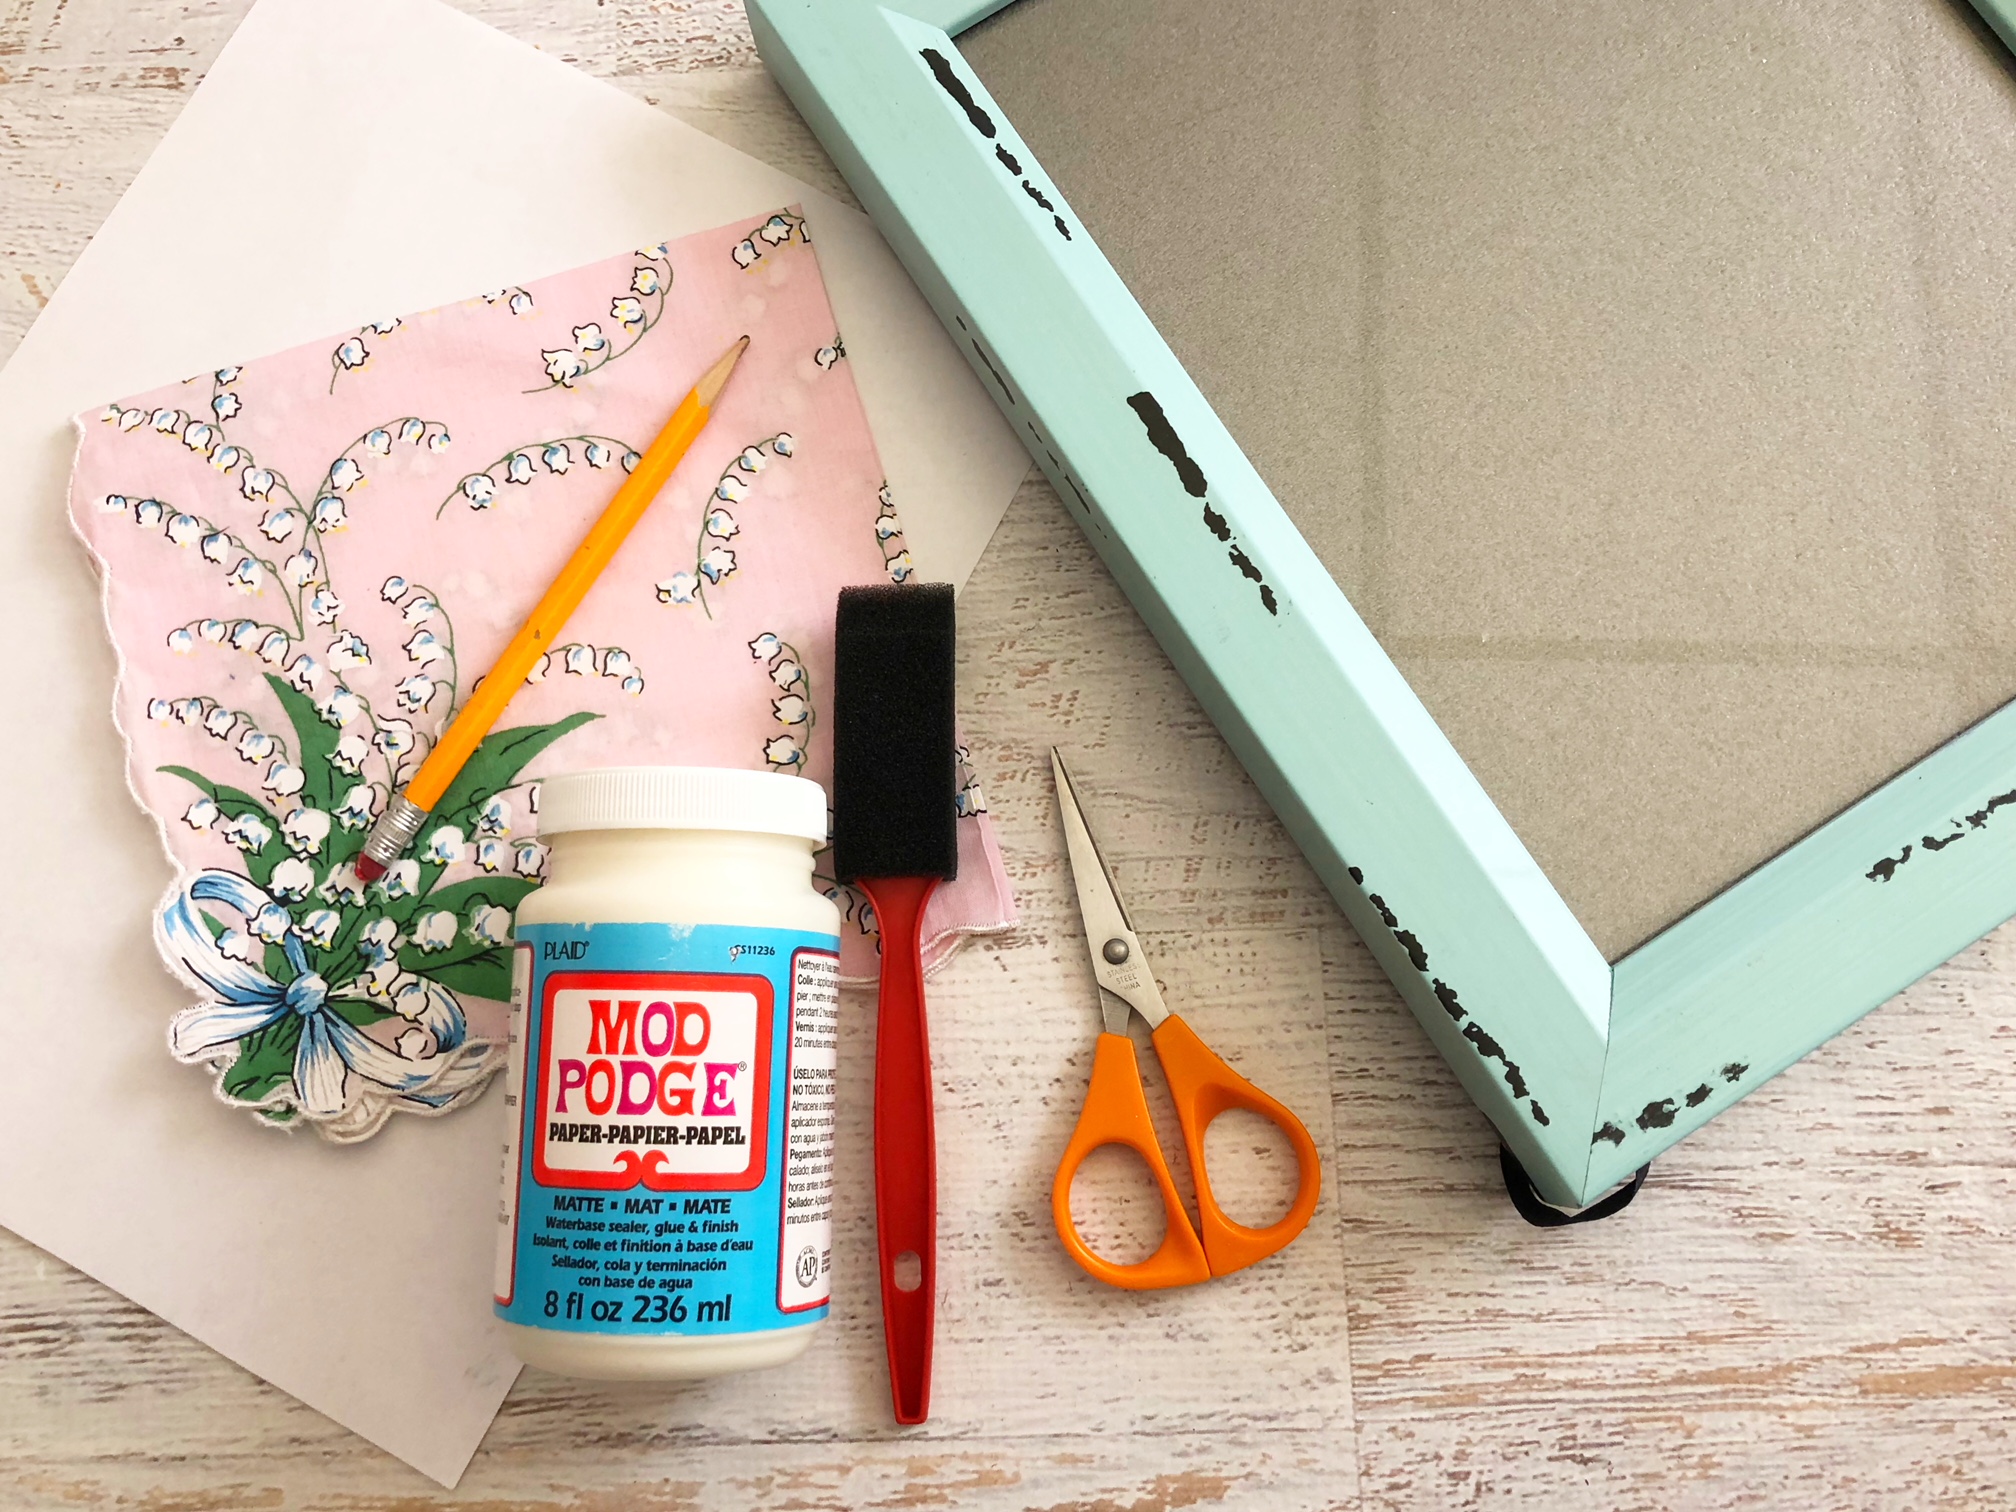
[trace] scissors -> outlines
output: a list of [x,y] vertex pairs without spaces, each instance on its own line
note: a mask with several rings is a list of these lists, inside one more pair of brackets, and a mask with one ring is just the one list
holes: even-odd
[[[1114,1286],[1141,1291],[1194,1284],[1244,1268],[1282,1249],[1300,1234],[1314,1212],[1320,1190],[1320,1164],[1314,1140],[1290,1110],[1243,1078],[1207,1047],[1183,1019],[1166,1008],[1148,962],[1083,814],[1061,755],[1052,748],[1053,772],[1070,862],[1099,994],[1103,1021],[1085,1104],[1056,1174],[1052,1192],[1053,1219],[1066,1250],[1085,1272]],[[1162,1245],[1147,1259],[1127,1266],[1102,1259],[1083,1242],[1070,1211],[1072,1181],[1091,1151],[1109,1145],[1125,1146],[1141,1156],[1160,1190],[1168,1224]],[[1205,1160],[1204,1133],[1214,1118],[1228,1109],[1245,1109],[1271,1120],[1289,1140],[1298,1164],[1298,1191],[1286,1215],[1270,1227],[1254,1229],[1228,1219],[1214,1198]],[[1138,1012],[1147,1023],[1174,1102],[1193,1175],[1201,1223],[1194,1227],[1175,1187],[1153,1127],[1129,1026],[1129,1014]]]

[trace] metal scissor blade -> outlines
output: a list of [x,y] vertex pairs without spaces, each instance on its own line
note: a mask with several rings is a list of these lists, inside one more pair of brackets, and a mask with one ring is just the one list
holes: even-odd
[[1088,825],[1060,753],[1053,747],[1052,756],[1058,803],[1089,953],[1098,985],[1125,1006],[1116,1015],[1101,997],[1108,1032],[1125,1034],[1127,1009],[1137,1012],[1154,1028],[1168,1016],[1143,950]]

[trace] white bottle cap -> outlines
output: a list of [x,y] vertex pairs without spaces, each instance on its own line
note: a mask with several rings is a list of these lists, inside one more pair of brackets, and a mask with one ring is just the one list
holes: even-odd
[[542,780],[539,799],[539,829],[542,836],[588,830],[637,829],[712,830],[780,834],[823,844],[829,836],[825,791],[816,782],[786,774],[729,768],[642,766],[598,769],[554,775]]

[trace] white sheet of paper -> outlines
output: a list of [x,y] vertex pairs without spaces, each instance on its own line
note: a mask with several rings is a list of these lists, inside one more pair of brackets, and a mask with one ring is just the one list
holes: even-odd
[[148,923],[170,873],[155,832],[128,795],[109,711],[113,667],[92,572],[64,517],[72,414],[90,405],[390,315],[427,307],[792,202],[803,203],[909,541],[926,575],[964,582],[1026,469],[1026,457],[883,243],[857,211],[433,0],[260,0],[0,376],[0,591],[16,649],[0,661],[0,704],[10,711],[0,785],[12,798],[0,917],[8,979],[0,1015],[0,1222],[444,1483],[460,1477],[518,1369],[492,1328],[488,1297],[500,1114],[496,1097],[442,1122],[403,1118],[366,1147],[338,1149],[261,1128],[211,1099],[204,1074],[170,1061],[164,1027],[186,998],[156,958]]

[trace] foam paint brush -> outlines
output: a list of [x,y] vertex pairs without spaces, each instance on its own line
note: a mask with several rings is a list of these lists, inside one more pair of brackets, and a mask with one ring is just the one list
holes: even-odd
[[837,877],[863,891],[874,908],[881,945],[874,1109],[874,1162],[879,1268],[894,1413],[898,1423],[921,1423],[928,1415],[935,1306],[936,1210],[934,1121],[922,958],[924,908],[939,882],[957,875],[954,601],[949,584],[842,589],[836,617],[833,858]]

